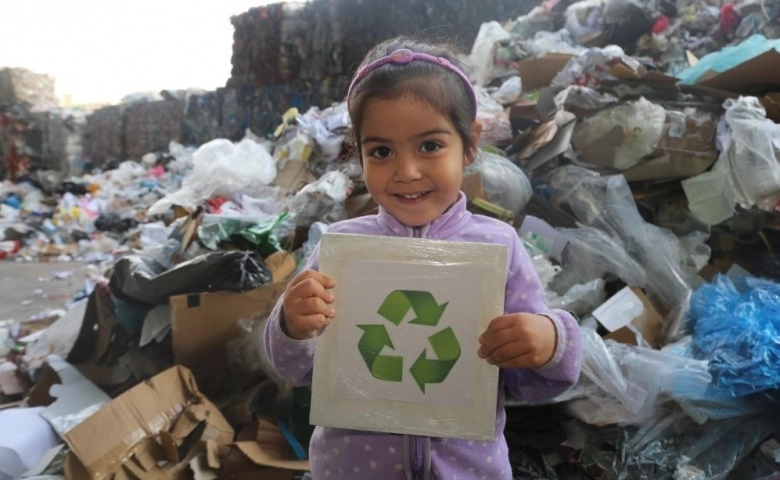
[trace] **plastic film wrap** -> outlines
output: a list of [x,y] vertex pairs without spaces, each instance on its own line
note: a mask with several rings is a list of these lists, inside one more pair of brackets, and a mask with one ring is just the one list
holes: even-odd
[[317,339],[313,374],[311,424],[324,426],[393,433],[484,440],[494,439],[498,388],[498,369],[477,357],[478,337],[495,317],[503,314],[507,258],[507,246],[422,239],[330,234],[324,234],[320,245],[322,273],[335,278],[335,318]]

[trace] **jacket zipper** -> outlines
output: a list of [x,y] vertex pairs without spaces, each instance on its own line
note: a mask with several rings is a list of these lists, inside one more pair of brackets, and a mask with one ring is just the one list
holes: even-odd
[[[411,449],[412,469],[413,475],[417,478],[422,478],[423,463],[422,454],[419,444],[420,440],[418,436],[414,435],[411,438]],[[410,235],[414,238],[422,238],[423,236],[422,227],[413,227]]]

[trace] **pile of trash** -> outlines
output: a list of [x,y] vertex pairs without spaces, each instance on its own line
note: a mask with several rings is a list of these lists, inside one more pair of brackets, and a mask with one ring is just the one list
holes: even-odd
[[[507,436],[515,478],[656,478],[685,479],[777,478],[780,467],[777,409],[780,377],[777,372],[780,287],[780,151],[778,41],[768,38],[780,14],[771,2],[711,7],[702,2],[684,6],[617,1],[566,3],[546,0],[533,12],[505,25],[493,22],[482,25],[470,54],[484,132],[479,161],[465,171],[463,188],[470,210],[513,224],[532,257],[551,307],[565,309],[579,318],[584,342],[580,383],[548,405],[530,406],[508,398]],[[0,431],[0,451],[13,461],[0,464],[0,478],[66,474],[66,478],[229,477],[244,475],[302,478],[308,469],[305,448],[313,429],[308,423],[309,391],[285,384],[270,368],[259,341],[267,316],[290,278],[303,266],[329,223],[376,212],[346,134],[351,126],[344,102],[322,108],[275,110],[273,133],[244,128],[242,134],[210,138],[190,148],[174,141],[133,161],[108,163],[82,176],[71,176],[54,192],[28,178],[0,186],[0,247],[8,261],[77,260],[91,264],[90,284],[58,315],[0,324],[0,425],[32,425],[23,442]],[[669,57],[638,57],[648,34],[655,43],[667,35],[683,42],[664,51]],[[706,56],[689,44],[714,27],[722,34]],[[207,92],[197,98],[202,112],[211,109]],[[590,44],[619,38],[624,46]],[[649,31],[629,22],[643,17]],[[692,54],[671,61],[680,48]]]

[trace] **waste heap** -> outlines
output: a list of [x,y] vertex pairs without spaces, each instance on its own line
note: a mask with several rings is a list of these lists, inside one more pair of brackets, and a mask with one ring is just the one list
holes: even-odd
[[83,112],[58,109],[54,89],[54,79],[47,75],[38,74],[22,68],[0,68],[0,177],[15,181],[31,176],[40,179],[49,187],[58,183],[68,174],[70,165],[80,161],[81,149],[81,128],[86,119]]
[[[583,337],[583,365],[579,384],[548,405],[530,406],[509,398],[506,432],[515,479],[624,478],[715,479],[778,478],[778,323],[780,283],[780,129],[777,102],[780,95],[780,42],[772,39],[780,14],[775,3],[657,5],[619,0],[570,4],[547,0],[529,13],[505,24],[483,23],[469,55],[479,99],[478,117],[486,126],[479,161],[466,172],[463,188],[471,210],[512,223],[532,257],[552,307],[569,310],[579,318]],[[5,182],[0,223],[17,247],[9,259],[35,260],[53,246],[62,260],[80,259],[100,266],[60,318],[0,323],[0,341],[8,360],[0,366],[0,425],[32,421],[28,449],[0,434],[0,447],[16,453],[16,463],[0,468],[5,476],[63,474],[66,478],[205,477],[303,478],[307,469],[304,449],[309,437],[307,389],[292,388],[273,375],[259,341],[267,315],[290,278],[303,265],[329,223],[375,212],[346,136],[350,123],[344,102],[322,108],[277,110],[273,132],[253,130],[187,147],[178,144],[69,180],[60,196],[46,196],[30,184]],[[644,40],[661,41],[668,21],[670,48],[655,58],[639,57]],[[688,44],[714,28],[722,33],[707,55]]]

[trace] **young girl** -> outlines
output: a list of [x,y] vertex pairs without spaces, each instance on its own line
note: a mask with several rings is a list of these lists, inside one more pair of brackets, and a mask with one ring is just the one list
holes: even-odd
[[[474,162],[482,126],[476,120],[477,105],[473,88],[447,47],[420,44],[402,37],[379,44],[366,57],[351,84],[347,100],[367,187],[379,207],[379,214],[331,224],[329,232],[371,235],[402,236],[456,241],[507,244],[509,248],[504,314],[494,319],[479,340],[478,357],[500,368],[495,440],[482,442],[388,434],[317,427],[309,445],[313,479],[484,479],[512,479],[507,446],[503,433],[505,422],[503,391],[505,385],[515,397],[531,402],[541,402],[557,396],[578,381],[581,350],[578,323],[567,313],[546,308],[542,286],[528,255],[513,227],[496,220],[467,212],[465,195],[460,191],[463,167]],[[335,280],[318,273],[319,252],[316,248],[306,269],[293,279],[271,315],[265,330],[265,345],[275,369],[294,385],[310,385],[316,334],[336,315],[333,307]]]

